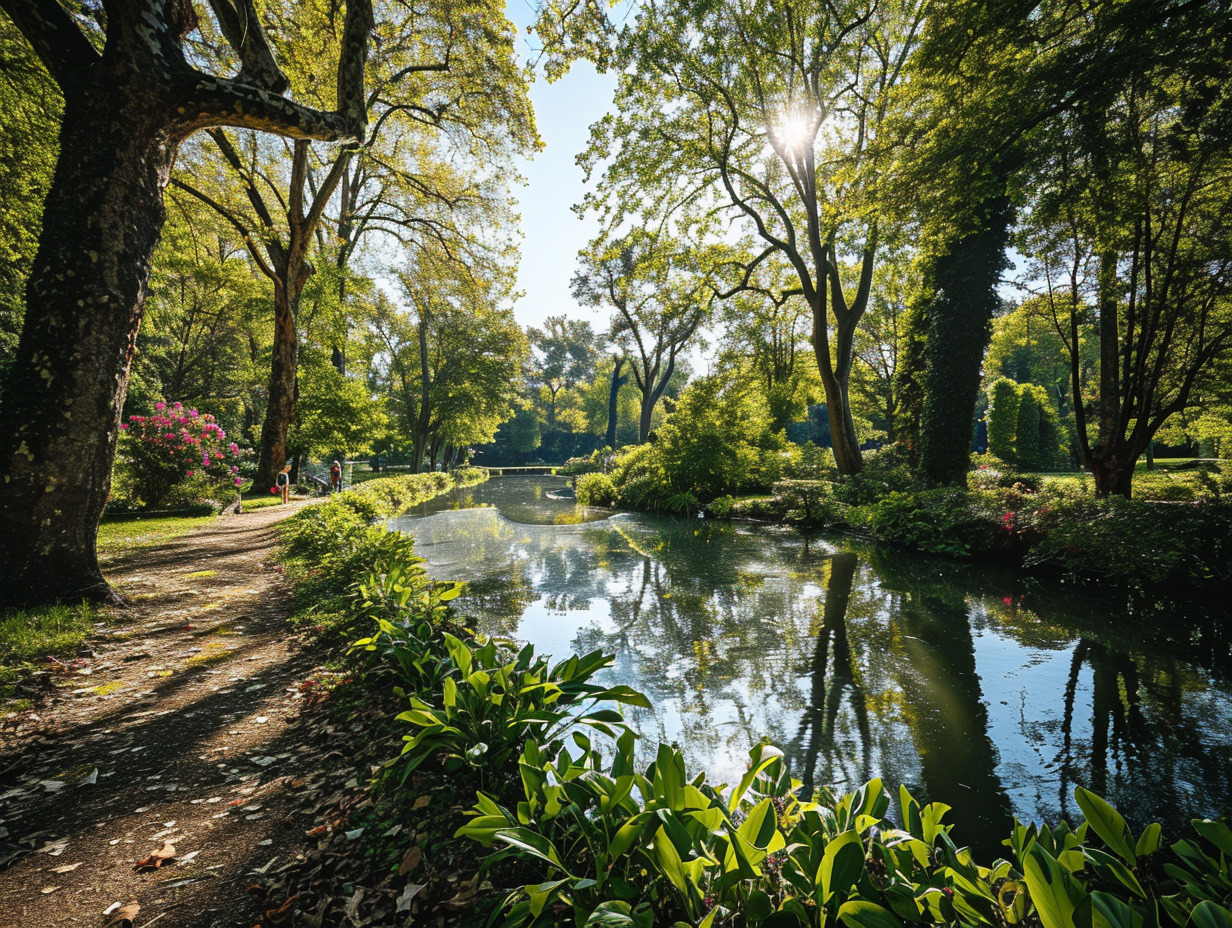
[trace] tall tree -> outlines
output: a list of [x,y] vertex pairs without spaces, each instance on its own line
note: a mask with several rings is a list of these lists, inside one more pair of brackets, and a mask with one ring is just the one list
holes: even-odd
[[579,256],[581,267],[572,280],[573,295],[583,306],[608,306],[615,311],[609,335],[623,350],[641,398],[639,417],[638,442],[645,442],[649,438],[654,410],[663,396],[681,360],[682,353],[712,313],[716,294],[706,256],[663,230],[636,229],[612,242],[602,235]]
[[425,250],[400,275],[409,312],[401,312],[385,300],[373,329],[382,365],[377,375],[391,396],[401,430],[412,443],[412,470],[438,464],[471,445],[491,442],[500,424],[512,416],[528,348],[525,336],[508,307],[511,278],[507,268],[492,266],[485,268],[463,267],[441,254]]
[[305,106],[283,96],[290,84],[276,63],[251,0],[214,0],[210,7],[240,69],[234,77],[203,72],[186,53],[186,37],[199,23],[192,4],[167,0],[119,0],[100,6],[88,1],[69,9],[48,0],[3,0],[0,6],[26,38],[64,95],[58,159],[44,211],[39,247],[28,279],[25,322],[0,411],[0,469],[6,488],[0,500],[0,597],[9,604],[73,597],[107,598],[111,593],[98,568],[94,539],[109,489],[111,465],[153,251],[164,221],[163,192],[181,142],[194,131],[214,124],[251,127],[299,138],[359,139],[365,124],[364,66],[372,20],[371,0],[349,0],[338,62],[336,104],[328,109]]
[[536,376],[548,391],[550,396],[549,423],[554,424],[556,419],[556,398],[561,389],[570,388],[593,375],[598,349],[597,338],[589,322],[560,316],[549,316],[544,321],[543,329],[532,328],[527,332],[532,348],[536,354]]
[[[0,474],[6,487],[0,505],[0,601],[26,603],[78,597],[108,598],[112,595],[98,568],[94,541],[108,491],[118,429],[153,252],[164,221],[163,193],[182,141],[199,129],[215,126],[250,128],[299,140],[358,141],[364,137],[367,120],[364,74],[373,17],[372,0],[347,0],[336,60],[336,91],[326,105],[305,105],[285,97],[291,83],[278,64],[253,0],[210,0],[204,17],[190,0],[87,0],[65,6],[50,0],[0,0],[0,8],[26,39],[64,95],[57,163],[45,206],[38,250],[27,282],[25,320],[14,364],[6,375],[0,419]],[[555,68],[563,69],[604,15],[594,0],[583,0],[564,11],[545,3],[538,30]],[[228,58],[214,69],[188,35],[199,29],[223,36]]]
[[[411,233],[464,239],[456,214],[471,214],[483,204],[499,215],[503,210],[481,182],[468,180],[442,162],[462,152],[477,172],[505,165],[512,151],[529,152],[537,142],[523,75],[513,61],[512,33],[501,6],[488,0],[443,3],[435,0],[379,7],[378,33],[393,38],[382,42],[367,67],[371,89],[366,103],[375,120],[363,144],[314,158],[307,142],[297,142],[285,153],[276,149],[274,167],[261,162],[258,139],[246,140],[244,157],[221,130],[210,131],[225,172],[242,191],[249,208],[222,204],[180,177],[175,184],[216,207],[243,231],[257,265],[274,284],[275,326],[269,389],[255,481],[271,483],[286,457],[286,435],[294,413],[301,296],[308,276],[314,272],[313,245],[335,264],[339,334],[332,347],[345,346],[347,265],[365,236],[377,230],[400,238]],[[329,36],[331,13],[326,4],[303,3],[279,30],[294,35]],[[339,193],[338,220],[331,224],[325,211]],[[301,65],[314,69],[318,64],[310,59]]]
[[[1232,209],[1232,42],[1227,3],[1195,3],[1168,20],[1146,26],[1153,48],[1168,50],[1124,73],[1122,80],[1062,115],[1042,145],[1047,154],[1034,176],[1041,193],[1032,201],[1030,244],[1038,273],[1069,322],[1065,330],[1078,443],[1099,494],[1130,496],[1135,465],[1161,427],[1210,388],[1218,363],[1232,354],[1232,246],[1227,224]],[[1081,375],[1083,330],[1094,324],[1099,352],[1094,421],[1089,429]]]
[[[879,218],[868,210],[868,195],[882,169],[874,151],[887,110],[889,89],[897,82],[920,29],[922,4],[916,0],[800,5],[789,2],[728,2],[701,4],[681,0],[644,3],[635,22],[622,33],[618,55],[623,70],[617,96],[618,114],[595,125],[587,164],[607,163],[601,190],[587,204],[606,212],[609,226],[618,227],[625,212],[647,201],[686,203],[705,210],[721,204],[751,228],[765,249],[745,265],[739,285],[747,284],[763,259],[775,254],[791,265],[811,314],[813,347],[832,424],[836,462],[841,473],[858,473],[863,463],[847,397],[856,327],[867,305],[879,237]],[[854,280],[844,278],[842,266],[849,256],[861,269]]]

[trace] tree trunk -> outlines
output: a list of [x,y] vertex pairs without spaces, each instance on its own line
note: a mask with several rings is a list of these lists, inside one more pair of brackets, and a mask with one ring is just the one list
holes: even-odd
[[1114,495],[1130,499],[1132,492],[1132,483],[1136,462],[1139,455],[1123,445],[1118,445],[1109,449],[1098,447],[1093,449],[1088,464],[1093,474],[1096,494],[1099,498]]
[[1014,214],[1013,206],[1003,189],[1009,168],[996,181],[1002,189],[985,199],[979,208],[977,229],[951,244],[927,269],[929,291],[922,313],[927,325],[923,351],[924,369],[921,378],[921,414],[919,430],[920,473],[929,486],[964,484],[969,466],[975,412],[984,355],[990,335],[991,320],[999,300],[996,290],[1005,264],[1005,251]]
[[855,432],[847,395],[846,384],[840,381],[836,375],[830,358],[824,290],[812,300],[814,353],[824,392],[829,418],[833,451],[836,467],[840,475],[851,475],[859,473],[863,468],[863,462]]
[[297,261],[293,256],[275,284],[275,322],[267,405],[263,423],[257,469],[254,478],[254,487],[271,486],[287,461],[286,438],[294,414],[296,397],[298,352],[296,321],[301,292],[311,270],[301,256]]
[[608,402],[607,419],[607,427],[605,437],[605,446],[613,450],[616,449],[618,416],[618,396],[620,388],[627,382],[628,376],[621,377],[620,373],[625,361],[624,357],[616,360],[611,379]]
[[427,320],[421,316],[417,328],[420,370],[420,399],[415,431],[411,468],[412,472],[421,472],[427,445],[431,414],[430,370],[428,352]]
[[25,323],[5,388],[0,420],[0,469],[5,475],[0,501],[0,605],[18,605],[59,600],[112,598],[94,553],[97,528],[110,491],[112,464],[153,252],[165,219],[162,195],[183,134],[161,114],[167,109],[148,88],[102,69],[91,81],[66,94],[57,167],[46,203],[39,247],[27,285]]

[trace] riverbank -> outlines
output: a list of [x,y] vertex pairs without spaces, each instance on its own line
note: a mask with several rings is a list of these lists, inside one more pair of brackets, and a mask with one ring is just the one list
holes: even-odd
[[[774,916],[781,925],[815,925],[822,914],[851,928],[893,928],[903,919],[930,924],[964,919],[974,925],[1049,919],[1062,848],[1082,856],[1088,867],[1063,883],[1070,905],[1081,904],[1097,886],[1133,917],[1158,904],[1180,925],[1189,920],[1197,899],[1159,868],[1161,842],[1157,828],[1132,836],[1117,813],[1083,789],[1076,798],[1093,831],[1018,829],[1002,869],[984,870],[940,824],[941,807],[920,807],[904,793],[898,796],[897,822],[888,820],[894,803],[878,780],[844,796],[804,795],[791,783],[778,750],[757,747],[749,776],[737,779],[735,793],[715,787],[672,746],[662,746],[649,766],[635,756],[627,714],[588,710],[590,695],[638,705],[637,693],[600,691],[589,675],[611,660],[599,654],[542,663],[531,646],[518,650],[477,636],[465,627],[466,596],[452,583],[430,581],[420,568],[410,542],[365,535],[341,546],[346,561],[359,546],[368,550],[360,595],[338,603],[338,634],[360,636],[321,702],[344,741],[337,763],[354,777],[355,794],[336,806],[319,845],[333,879],[350,886],[344,899],[311,895],[321,864],[311,862],[282,876],[285,906],[324,906],[325,924],[343,908],[355,924],[479,923],[496,908],[498,924],[758,924]],[[566,738],[560,713],[570,709],[591,712],[590,725],[618,737],[618,747],[597,755],[587,738]],[[311,576],[310,534],[324,533],[333,516],[308,522],[295,543]],[[849,598],[838,589],[844,572],[836,559],[829,572],[826,617]],[[1117,880],[1121,872],[1150,875],[1144,900]],[[570,538],[598,529],[569,525]],[[1101,845],[1123,861],[1099,856]]]
[[[914,483],[905,462],[895,450],[869,455],[864,472],[854,477],[837,477],[821,468],[795,468],[788,479],[776,480],[772,494],[739,498],[721,495],[703,504],[692,498],[688,508],[721,519],[745,519],[842,533],[927,554],[998,563],[1065,580],[1109,585],[1186,587],[1208,591],[1232,586],[1232,480],[1216,468],[1172,474],[1160,471],[1138,475],[1135,498],[1096,498],[1090,479],[1078,476],[1019,474],[988,457],[970,473],[965,487],[923,489]],[[578,495],[582,502],[640,508],[632,504],[647,494],[625,492],[619,471],[614,480],[601,473],[579,478]]]

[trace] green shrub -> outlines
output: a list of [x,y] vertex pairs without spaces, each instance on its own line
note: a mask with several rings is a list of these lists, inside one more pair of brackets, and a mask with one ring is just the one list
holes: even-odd
[[767,413],[744,386],[715,378],[706,378],[693,383],[681,394],[676,409],[656,432],[656,441],[627,451],[618,458],[611,474],[621,502],[634,508],[687,513],[721,495],[737,494],[769,489],[783,466],[780,456],[785,441],[770,431]]
[[1031,517],[1037,539],[1026,556],[1027,565],[1049,565],[1073,576],[1089,579],[1106,579],[1133,584],[1157,584],[1172,580],[1232,580],[1232,502],[1211,502],[1200,504],[1172,503],[1080,496],[1065,498],[1048,497]]
[[829,481],[811,479],[787,479],[777,481],[774,486],[775,494],[790,521],[817,526],[834,524],[842,521],[842,508],[833,497]]
[[617,504],[618,498],[616,487],[611,477],[602,473],[586,473],[577,478],[575,485],[575,493],[578,503],[585,506],[611,507]]
[[[404,563],[414,559],[411,540],[371,523],[375,520],[388,518],[463,482],[463,486],[486,479],[486,472],[472,467],[452,476],[439,472],[374,479],[299,512],[281,524],[278,557],[296,586],[296,596],[302,607],[296,621],[324,625],[323,631],[335,635],[352,637],[361,619],[341,608],[356,581],[382,564]],[[348,624],[338,625],[338,616],[348,616]],[[328,623],[315,621],[322,616],[332,617]]]
[[970,525],[966,492],[945,488],[914,493],[899,491],[892,492],[864,509],[862,513],[865,526],[882,539],[927,553],[955,556],[964,556],[970,553],[971,547],[963,530]]
[[447,774],[467,773],[476,779],[480,788],[491,788],[493,779],[510,779],[527,742],[532,740],[549,759],[559,753],[567,731],[583,725],[614,738],[629,729],[618,711],[596,705],[605,700],[650,708],[647,697],[624,685],[604,687],[591,682],[595,674],[612,663],[614,657],[596,651],[551,665],[547,657],[536,655],[532,644],[516,651],[506,643],[492,638],[467,641],[447,632],[435,658],[447,667],[439,692],[409,695],[410,708],[396,717],[416,730],[406,736],[400,764],[403,778],[430,760]]
[[834,485],[834,496],[841,502],[851,505],[864,505],[874,502],[889,493],[908,490],[914,483],[911,467],[911,452],[904,446],[896,443],[865,453],[865,466],[859,474],[838,477]]
[[736,501],[731,495],[725,495],[717,498],[709,503],[706,509],[711,517],[722,520],[731,519]]
[[1021,393],[1018,383],[1008,378],[1002,377],[995,380],[988,390],[990,404],[986,414],[989,452],[1011,464],[1018,464],[1015,440],[1018,427],[1018,418]]
[[[515,888],[489,922],[507,928],[543,928],[566,924],[584,926],[735,926],[897,928],[904,924],[999,928],[1014,925],[1066,928],[1088,924],[1120,928],[1159,923],[1160,910],[1174,925],[1229,925],[1226,855],[1232,832],[1223,822],[1194,822],[1196,837],[1173,844],[1164,867],[1160,827],[1152,824],[1135,837],[1117,810],[1080,786],[1073,795],[1086,820],[1080,827],[1015,824],[1007,844],[1010,858],[981,865],[951,837],[944,804],[920,805],[903,786],[898,795],[900,822],[889,821],[890,799],[877,779],[846,795],[801,796],[778,750],[764,743],[752,750],[749,770],[730,793],[709,784],[704,774],[690,775],[679,748],[660,746],[655,761],[642,771],[635,768],[632,735],[625,735],[608,763],[584,738],[577,741],[582,753],[546,756],[529,742],[521,758],[522,790],[515,811],[482,794],[459,833],[493,849],[480,874],[512,857],[530,870],[533,880]],[[1082,912],[1110,913],[1088,921]]]

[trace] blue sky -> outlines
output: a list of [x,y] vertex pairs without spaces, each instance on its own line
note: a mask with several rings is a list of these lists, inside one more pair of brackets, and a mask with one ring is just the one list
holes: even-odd
[[[515,306],[515,315],[523,326],[539,326],[547,315],[564,315],[589,321],[596,330],[606,329],[606,314],[577,306],[569,293],[569,282],[575,269],[577,252],[599,229],[592,217],[581,221],[569,208],[581,200],[584,193],[583,174],[574,159],[587,145],[590,125],[609,109],[616,83],[614,75],[599,75],[588,63],[577,63],[564,78],[551,85],[541,77],[530,87],[539,133],[546,147],[532,160],[518,164],[528,184],[515,191],[522,219],[522,254],[517,288],[525,293]],[[525,45],[526,29],[532,14],[526,0],[510,0],[507,7],[509,17],[523,37],[520,52],[524,58],[530,53]]]

